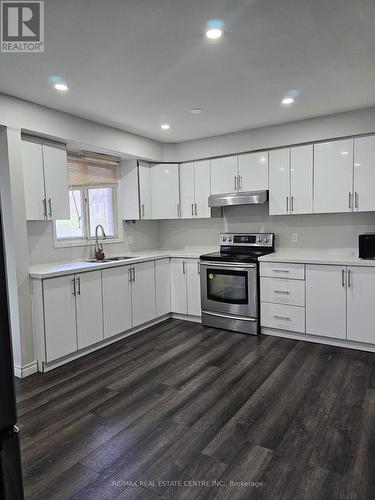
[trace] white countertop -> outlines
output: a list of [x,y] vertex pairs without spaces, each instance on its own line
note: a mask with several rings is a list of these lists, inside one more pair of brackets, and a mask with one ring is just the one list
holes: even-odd
[[[200,255],[217,251],[217,247],[201,248],[194,247],[190,248],[180,249],[155,250],[135,252],[126,252],[125,255],[133,258],[119,261],[99,263],[101,262],[70,261],[47,263],[30,266],[30,277],[34,279],[42,279],[82,272],[134,264],[145,261],[172,257],[185,258],[199,258]],[[116,257],[116,255],[108,255],[108,257]]]
[[292,249],[282,249],[271,254],[260,257],[258,261],[265,262],[274,262],[297,263],[327,264],[336,265],[360,266],[375,267],[375,260],[369,260],[359,259],[358,252],[348,250],[346,251],[332,250]]

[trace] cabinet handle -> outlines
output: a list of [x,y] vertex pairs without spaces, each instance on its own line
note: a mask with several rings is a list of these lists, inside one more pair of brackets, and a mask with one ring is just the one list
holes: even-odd
[[294,196],[291,196],[291,212],[294,212]]
[[47,201],[45,197],[43,200],[43,215],[46,219],[47,217]]
[[237,191],[237,175],[235,175],[234,178],[234,190]]
[[355,192],[355,208],[358,209],[359,209],[359,193],[357,192]]
[[136,280],[136,272],[135,267],[131,268],[133,269],[133,282],[137,281]]
[[353,193],[349,192],[349,197],[348,201],[349,205],[349,209],[353,208],[352,207],[352,194]]
[[143,203],[141,206],[141,214],[142,220],[145,216],[145,208]]
[[192,203],[191,206],[191,215],[194,216],[194,203]]
[[341,283],[343,288],[345,288],[346,285],[345,280],[345,269],[342,269]]
[[185,262],[183,259],[182,264],[183,270],[183,274],[186,274]]
[[197,203],[193,204],[195,205],[195,216],[197,216],[198,215],[197,210]]
[[351,272],[349,269],[347,272],[347,284],[348,288],[350,288],[352,284],[351,277]]
[[286,317],[277,315],[274,315],[275,320],[276,319],[285,320],[289,321],[290,319],[290,317]]
[[286,196],[286,212],[289,213],[289,198],[290,197]]
[[278,290],[274,290],[274,293],[283,294],[288,294],[289,296],[290,292],[288,291]]
[[78,284],[78,288],[77,295],[81,295],[81,280],[79,276],[77,279]]
[[72,294],[75,298],[76,296],[76,281],[74,277],[72,280],[73,286],[73,290]]
[[272,269],[273,272],[287,273],[291,272],[289,270],[279,269]]
[[129,282],[132,282],[132,269],[131,266],[128,270]]
[[197,265],[197,272],[199,276],[200,274],[200,263],[198,260]]
[[50,197],[48,200],[49,210],[49,214],[51,218],[52,216],[52,202]]
[[180,215],[180,205],[178,202],[177,207],[177,216],[179,219]]

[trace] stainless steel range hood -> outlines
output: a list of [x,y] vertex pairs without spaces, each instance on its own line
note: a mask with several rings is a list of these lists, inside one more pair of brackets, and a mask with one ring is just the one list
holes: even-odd
[[208,205],[211,207],[237,206],[240,205],[258,205],[262,204],[266,202],[268,198],[268,191],[264,190],[259,191],[241,192],[218,194],[210,195],[208,199]]

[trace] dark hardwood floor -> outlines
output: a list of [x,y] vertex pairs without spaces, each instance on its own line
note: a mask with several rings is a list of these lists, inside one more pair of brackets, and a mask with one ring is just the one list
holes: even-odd
[[360,499],[375,499],[375,354],[265,336],[256,337],[205,328],[200,325],[169,319],[163,323],[43,375],[37,374],[17,383],[18,403],[26,499],[77,499],[81,500],[182,498],[188,500],[199,499]]

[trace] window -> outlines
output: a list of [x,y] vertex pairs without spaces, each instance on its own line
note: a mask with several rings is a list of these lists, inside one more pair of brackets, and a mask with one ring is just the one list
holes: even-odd
[[70,206],[70,220],[57,220],[55,224],[55,239],[57,243],[62,242],[74,244],[84,244],[95,238],[95,229],[98,224],[102,225],[106,233],[107,239],[119,239],[119,222],[117,212],[117,194],[118,186],[116,164],[88,158],[77,158],[68,156],[68,167],[70,190],[69,194]]

